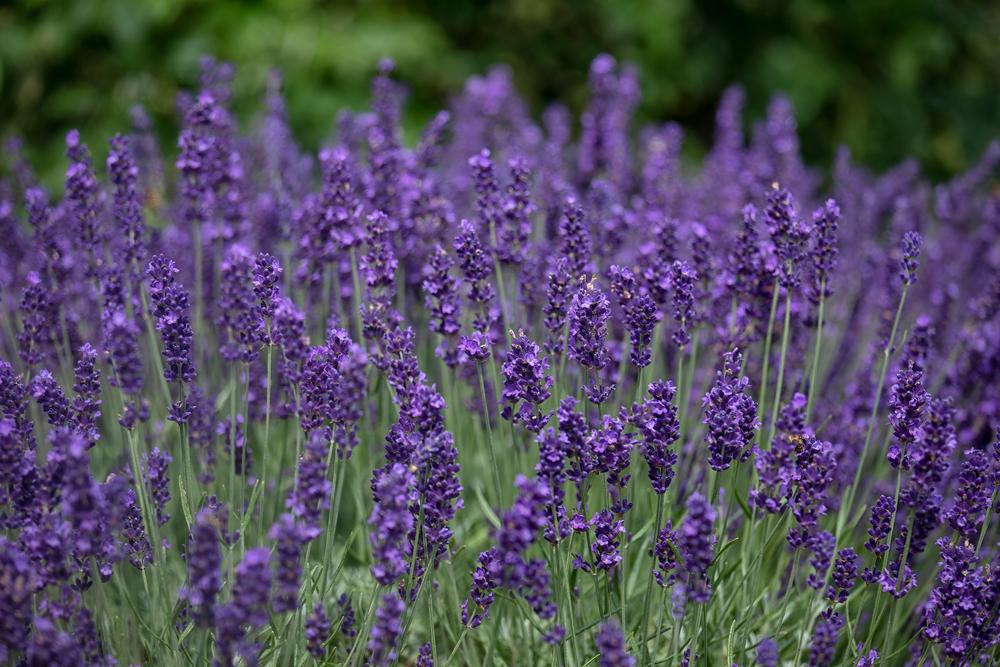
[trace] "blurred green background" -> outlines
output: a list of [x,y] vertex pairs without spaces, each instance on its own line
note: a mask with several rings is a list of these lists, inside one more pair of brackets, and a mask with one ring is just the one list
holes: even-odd
[[807,162],[828,164],[838,143],[847,143],[858,161],[880,169],[914,154],[933,177],[944,177],[968,165],[998,132],[1000,107],[1000,3],[963,0],[698,0],[617,2],[609,0],[416,1],[375,0],[329,4],[307,0],[132,0],[0,1],[0,135],[22,134],[39,171],[56,183],[63,169],[62,138],[67,129],[78,126],[100,156],[108,135],[128,127],[128,107],[137,101],[149,108],[165,146],[172,150],[176,139],[175,97],[179,90],[196,86],[199,56],[210,53],[238,64],[234,105],[244,120],[260,109],[268,68],[283,68],[293,129],[305,146],[316,146],[331,130],[335,110],[343,106],[361,109],[367,104],[369,80],[379,56],[392,55],[411,94],[404,119],[409,134],[460,89],[465,78],[498,62],[510,64],[520,90],[535,111],[559,97],[577,111],[585,104],[587,66],[595,54],[605,51],[640,65],[643,86],[642,119],[679,120],[688,132],[688,150],[696,155],[711,138],[714,109],[723,87],[736,80],[747,86],[749,118],[760,116],[772,91],[786,90],[796,107]]

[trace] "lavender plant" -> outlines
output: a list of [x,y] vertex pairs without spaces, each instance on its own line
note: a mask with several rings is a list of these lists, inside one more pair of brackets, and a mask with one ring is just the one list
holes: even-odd
[[230,108],[233,66],[206,58],[199,89],[178,100],[183,123],[175,169],[168,169],[141,111],[131,135],[114,136],[103,175],[79,132],[69,132],[64,196],[0,170],[0,662],[21,665],[771,665],[985,665],[1000,662],[1000,143],[993,142],[970,172],[931,185],[910,162],[876,175],[841,155],[828,176],[803,165],[790,102],[778,95],[745,140],[742,91],[730,88],[719,104],[715,143],[701,165],[679,165],[683,131],[677,124],[635,127],[639,72],[603,54],[593,62],[578,140],[562,106],[534,121],[503,67],[473,78],[410,148],[398,125],[406,95],[389,60],[374,75],[371,112],[340,114],[335,132],[315,157],[294,142],[275,74],[261,120],[242,128]]

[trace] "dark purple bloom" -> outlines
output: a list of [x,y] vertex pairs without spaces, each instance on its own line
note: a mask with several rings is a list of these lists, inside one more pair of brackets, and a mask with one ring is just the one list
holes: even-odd
[[378,667],[383,667],[394,663],[397,656],[396,643],[402,631],[402,617],[405,610],[405,604],[396,593],[388,593],[382,599],[381,603],[375,612],[375,619],[369,635],[368,649],[371,653],[369,664]]
[[123,267],[134,282],[140,278],[141,268],[145,263],[147,250],[145,237],[146,233],[143,215],[143,201],[138,185],[139,173],[130,144],[131,139],[116,134],[110,141],[111,148],[106,162],[109,178],[114,186],[112,211],[116,227],[114,232],[120,239],[121,256]]
[[[446,250],[437,244],[425,269],[422,287],[425,297],[425,306],[429,312],[428,327],[430,331],[445,337],[454,337],[460,330],[460,322],[461,310],[459,292],[460,281],[450,273],[454,263]],[[449,355],[444,352],[445,348],[441,348],[438,353],[450,365],[454,366],[454,355]]]
[[154,448],[146,457],[143,468],[145,472],[150,495],[156,514],[157,523],[162,526],[169,520],[169,515],[166,510],[170,499],[170,482],[168,474],[168,467],[173,457],[158,448]]
[[756,660],[760,667],[777,667],[779,658],[779,653],[777,643],[768,636],[760,641],[757,647]]
[[539,355],[539,346],[527,337],[522,330],[513,337],[510,350],[502,366],[504,376],[503,399],[506,404],[503,410],[504,416],[514,422],[519,423],[532,432],[539,433],[552,414],[540,412],[540,406],[549,398],[553,380],[546,372],[549,366],[547,358]]
[[144,413],[141,396],[144,384],[143,367],[139,343],[140,330],[133,319],[129,318],[123,310],[117,308],[110,311],[106,310],[103,325],[103,334],[104,348],[111,365],[111,373],[108,379],[110,385],[118,388],[127,396],[130,403],[124,406],[119,422],[126,428],[132,428],[137,418]]
[[31,666],[62,667],[77,667],[85,662],[81,652],[81,644],[78,638],[72,638],[67,633],[62,631],[49,619],[38,615],[34,620],[32,635],[30,642],[25,653],[26,664]]
[[222,555],[220,543],[220,524],[217,514],[210,508],[204,508],[198,512],[195,522],[191,529],[186,557],[188,574],[187,582],[181,589],[179,596],[190,605],[195,622],[201,627],[213,627],[215,619],[217,597],[222,585]]
[[152,547],[147,534],[135,490],[129,487],[124,493],[121,522],[121,535],[127,555],[131,564],[138,569],[143,569],[153,562]]
[[677,328],[672,335],[672,340],[678,347],[683,348],[691,341],[688,326],[694,318],[694,284],[699,278],[698,273],[685,262],[678,260],[671,265],[670,279],[673,290],[672,304],[673,310],[672,315],[677,324]]
[[299,607],[298,597],[302,570],[302,552],[304,545],[317,536],[318,532],[297,522],[292,514],[282,514],[268,532],[268,538],[276,542],[275,580],[277,588],[273,603],[274,610],[278,613],[293,611]]
[[309,434],[302,457],[299,462],[298,483],[287,503],[293,514],[314,531],[319,531],[322,511],[329,508],[332,485],[327,478],[327,461],[330,445],[327,431],[318,428]]
[[68,399],[56,380],[48,370],[42,370],[31,380],[30,389],[32,397],[42,409],[50,425],[56,427],[72,425],[73,422]]
[[677,390],[671,381],[654,381],[647,387],[650,398],[634,407],[631,419],[632,424],[638,429],[643,439],[641,452],[649,468],[648,474],[652,488],[658,494],[663,494],[672,482],[674,474],[674,468],[678,459],[677,454],[669,449],[679,438],[680,425],[677,415],[677,407],[673,403]]
[[573,286],[576,282],[569,270],[569,260],[563,256],[557,260],[553,270],[547,274],[546,304],[543,308],[544,318],[544,324],[548,332],[545,344],[545,348],[548,353],[555,355],[562,355],[564,346],[564,330],[568,313],[569,302],[572,297]]
[[935,586],[922,610],[923,620],[922,634],[928,641],[940,645],[946,657],[955,664],[968,664],[976,661],[978,651],[988,652],[998,641],[997,629],[1000,624],[997,615],[997,606],[1000,602],[1000,592],[996,583],[997,567],[988,565],[979,566],[974,548],[970,545],[954,544],[942,537],[938,542],[941,552]]
[[96,275],[101,259],[96,247],[103,241],[103,232],[101,228],[101,212],[99,208],[100,197],[99,193],[100,187],[92,168],[90,154],[86,145],[82,143],[78,130],[72,130],[66,134],[67,155],[71,162],[66,172],[65,185],[66,198],[69,205],[71,220],[83,246],[90,254],[90,265],[87,270],[92,275]]
[[657,536],[653,551],[655,562],[653,573],[655,579],[660,586],[668,586],[673,584],[680,576],[682,572],[679,558],[680,548],[678,543],[679,535],[677,531],[673,530],[672,523],[667,521],[666,526],[660,530]]
[[633,667],[636,663],[636,659],[629,655],[622,630],[615,620],[609,619],[602,624],[595,635],[595,644],[600,655],[599,667]]
[[341,619],[339,627],[340,634],[346,638],[350,639],[356,637],[357,631],[355,624],[355,616],[350,597],[345,593],[338,598],[337,603],[341,610]]
[[[883,555],[890,548],[886,541],[889,536],[893,515],[896,510],[892,497],[882,494],[870,511],[870,526],[868,530],[869,539],[864,544],[865,548],[877,558]],[[866,583],[872,583],[878,578],[878,571],[867,569],[862,573],[862,577]]]
[[863,645],[859,643],[858,648],[859,658],[854,667],[874,667],[878,663],[879,655],[878,650],[873,649],[866,654],[863,650]]
[[332,628],[323,604],[317,602],[305,620],[304,631],[308,652],[316,661],[322,661],[327,653],[325,644],[331,634]]
[[639,289],[635,277],[629,269],[612,266],[609,270],[611,277],[611,287],[625,313],[625,326],[629,333],[630,347],[630,362],[638,368],[646,368],[651,362],[650,346],[654,329],[661,316],[656,304],[648,293]]
[[524,263],[533,227],[531,217],[536,209],[530,195],[531,174],[525,161],[519,157],[509,161],[510,179],[502,205],[502,220],[498,233],[498,248],[500,261],[513,264]]
[[844,623],[843,617],[831,608],[824,611],[816,622],[811,641],[810,652],[810,667],[826,667],[832,664],[834,650],[838,640],[840,631]]
[[887,459],[892,467],[897,468],[909,469],[911,464],[909,449],[920,437],[925,409],[930,399],[930,395],[923,387],[923,370],[911,359],[897,373],[895,382],[892,386],[889,401],[889,420],[893,430],[894,437],[887,454]]
[[35,573],[27,556],[13,543],[0,536],[0,613],[0,661],[6,662],[13,659],[13,655],[24,651],[28,645],[29,632],[33,611],[32,605],[36,586]]
[[106,542],[108,525],[106,503],[100,487],[93,478],[90,471],[90,460],[87,450],[87,443],[77,432],[63,428],[56,428],[49,434],[53,450],[50,459],[55,455],[62,457],[62,476],[61,485],[63,513],[73,529],[73,554],[81,559],[90,556],[97,558],[103,555],[101,551]]
[[592,243],[583,209],[573,197],[568,197],[564,203],[562,215],[559,223],[560,257],[566,259],[570,280],[576,280],[584,276],[589,271],[592,249]]
[[691,495],[686,503],[686,515],[682,524],[678,530],[677,543],[683,558],[685,577],[683,581],[686,600],[701,603],[707,603],[711,595],[711,586],[707,572],[714,558],[716,509],[702,496],[696,492]]
[[471,360],[478,364],[484,363],[490,356],[491,343],[489,334],[484,333],[480,331],[475,331],[469,336],[462,336],[459,341],[457,349],[461,356]]
[[904,285],[912,285],[916,280],[916,273],[919,265],[918,260],[922,244],[922,238],[916,231],[907,231],[903,236],[901,247],[901,255],[899,272],[899,276]]
[[809,227],[799,218],[791,193],[786,189],[775,184],[769,194],[764,216],[779,264],[778,273],[781,285],[788,290],[799,285],[799,263],[805,252],[805,246],[809,233]]
[[263,626],[269,621],[267,609],[271,591],[270,552],[265,548],[255,548],[247,551],[235,569],[231,601],[218,610],[216,636],[217,654],[223,665],[231,665],[234,655],[239,654],[252,663],[256,661],[257,649],[252,640],[247,637],[247,633]]
[[337,248],[350,249],[359,245],[366,239],[362,214],[363,209],[357,189],[359,184],[351,152],[343,145],[322,150],[319,155],[323,183],[320,201],[320,211],[314,228],[301,241],[302,245],[311,252],[318,252],[319,259],[326,261],[333,259]]
[[834,602],[845,603],[855,585],[858,575],[858,556],[854,549],[848,547],[838,551],[836,560],[830,582],[825,594],[826,598]]
[[568,313],[568,357],[578,362],[587,372],[596,373],[608,364],[608,352],[606,344],[608,321],[610,317],[610,304],[606,295],[597,285],[595,280],[591,280],[579,288],[574,295]]
[[548,485],[542,481],[518,476],[515,485],[520,491],[514,505],[504,514],[495,537],[496,545],[480,554],[478,566],[473,574],[473,585],[469,597],[462,605],[462,623],[471,628],[478,627],[487,617],[494,598],[493,590],[502,587],[519,592],[542,618],[551,618],[555,613],[548,584],[548,574],[542,561],[526,561],[524,554],[551,520],[551,495]]
[[432,646],[430,642],[426,642],[420,647],[416,664],[416,667],[434,667],[434,663],[432,655]]
[[502,256],[510,260],[506,250],[501,250],[500,244],[502,219],[499,187],[496,177],[490,151],[484,148],[478,154],[471,157],[468,162],[473,174],[473,183],[476,194],[476,206],[480,223],[479,232],[488,238],[495,248],[498,258]]
[[191,326],[188,292],[176,281],[175,275],[178,271],[176,264],[161,254],[152,257],[147,272],[152,309],[152,314],[156,320],[156,329],[160,334],[163,345],[164,377],[168,382],[179,381],[186,383],[192,382],[197,375],[192,354],[193,332]]
[[374,507],[368,522],[373,528],[369,538],[373,549],[372,575],[379,584],[389,586],[407,571],[407,562],[411,555],[411,546],[407,538],[414,526],[414,518],[410,511],[410,505],[417,502],[416,481],[412,472],[402,463],[394,463],[388,468],[376,470],[372,480]]
[[259,301],[254,260],[247,249],[241,245],[232,245],[228,250],[221,264],[220,272],[219,321],[220,331],[225,333],[220,349],[222,357],[228,361],[253,362],[257,357],[258,349],[265,337],[263,317]]
[[483,332],[488,331],[492,318],[489,309],[495,295],[493,286],[490,279],[493,274],[493,267],[488,250],[482,243],[473,226],[466,220],[461,220],[459,227],[459,233],[454,240],[454,246],[460,269],[467,286],[467,297],[476,311],[472,327],[477,331]]
[[704,411],[703,421],[707,429],[706,437],[709,453],[709,464],[716,472],[728,469],[733,461],[746,461],[752,452],[752,444],[759,425],[756,402],[748,395],[749,377],[741,376],[742,356],[737,347],[724,355],[723,369],[717,372],[716,382],[702,400]]
[[967,540],[974,543],[978,540],[979,534],[984,522],[986,513],[990,505],[993,488],[990,461],[986,453],[978,449],[970,448],[965,451],[952,506],[946,510],[945,517],[949,525]]
[[585,454],[589,459],[587,466],[589,470],[607,474],[610,495],[612,502],[611,509],[617,514],[621,515],[631,507],[630,501],[621,497],[621,491],[627,484],[629,480],[628,470],[632,452],[636,444],[636,439],[634,434],[625,430],[626,423],[620,419],[609,415],[604,415],[600,425],[588,434],[585,444]]
[[261,313],[269,322],[273,319],[276,303],[279,292],[278,283],[281,278],[283,270],[278,260],[268,253],[262,252],[256,255],[254,259],[254,267],[251,275],[254,293],[257,298],[257,304]]
[[813,569],[806,581],[807,585],[817,590],[823,589],[825,585],[825,579],[832,560],[836,544],[836,537],[828,531],[820,531],[814,533],[807,538],[805,545],[811,552],[810,565]]
[[810,297],[815,304],[821,299],[829,298],[833,293],[830,284],[832,274],[837,265],[838,243],[837,238],[841,212],[837,202],[832,199],[828,199],[823,206],[813,213],[813,227],[812,242],[809,252],[812,260],[813,270]]
[[45,284],[37,273],[29,272],[25,279],[26,283],[19,306],[22,328],[17,337],[18,353],[25,365],[32,367],[44,361],[50,353],[53,342],[53,333],[57,327],[56,310],[52,303],[51,295],[52,285]]

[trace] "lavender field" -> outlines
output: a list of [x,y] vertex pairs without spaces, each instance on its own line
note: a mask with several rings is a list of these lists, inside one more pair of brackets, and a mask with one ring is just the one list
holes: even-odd
[[742,88],[730,87],[718,103],[713,146],[702,161],[681,160],[685,130],[673,122],[639,125],[640,72],[603,54],[590,65],[587,107],[578,118],[556,103],[534,118],[503,66],[471,79],[411,145],[400,130],[406,80],[387,59],[373,76],[369,112],[340,112],[331,139],[315,154],[295,142],[276,72],[256,118],[240,124],[231,108],[234,67],[206,58],[199,88],[181,97],[178,145],[161,147],[141,107],[95,160],[76,130],[66,134],[64,190],[47,191],[16,140],[6,144],[0,175],[0,663],[14,665],[542,665],[624,667],[635,665],[998,665],[1000,654],[1000,140],[989,144],[973,168],[943,183],[930,183],[912,160],[874,174],[841,149],[833,165],[804,165],[791,103],[776,93],[763,119],[746,118]]

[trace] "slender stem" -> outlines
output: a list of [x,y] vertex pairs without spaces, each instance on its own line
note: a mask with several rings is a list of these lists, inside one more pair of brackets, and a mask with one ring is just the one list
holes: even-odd
[[821,280],[816,333],[816,338],[811,367],[809,378],[809,386],[806,413],[806,421],[809,421],[816,394],[818,368],[819,364],[823,335],[825,308],[826,277],[824,276]]
[[858,462],[853,481],[847,490],[844,503],[838,518],[838,540],[842,530],[852,513],[855,495],[861,479],[861,473],[864,468],[874,429],[878,419],[878,409],[887,371],[888,364],[899,323],[909,288],[909,284],[904,284],[896,311],[891,331],[883,351],[883,357],[875,397],[870,415],[864,443]]
[[782,399],[783,379],[790,332],[791,291],[786,289],[785,309],[784,316],[782,338],[780,350],[779,367],[777,380],[770,421],[769,442],[773,442],[775,436],[777,416]]
[[[779,283],[776,277],[772,290],[773,291],[764,346],[762,362],[761,383],[758,399],[758,416],[762,421],[764,416],[765,404],[769,374],[770,350],[772,341],[774,320],[776,312],[779,293]],[[762,427],[758,433],[758,446],[763,448],[764,429]]]
[[488,444],[494,476],[494,481],[496,489],[496,499],[498,506],[502,506],[503,501],[502,497],[503,491],[500,480],[499,469],[493,439],[484,380],[483,373],[483,369],[481,364],[477,364],[478,379],[483,412],[483,420],[486,428]]

